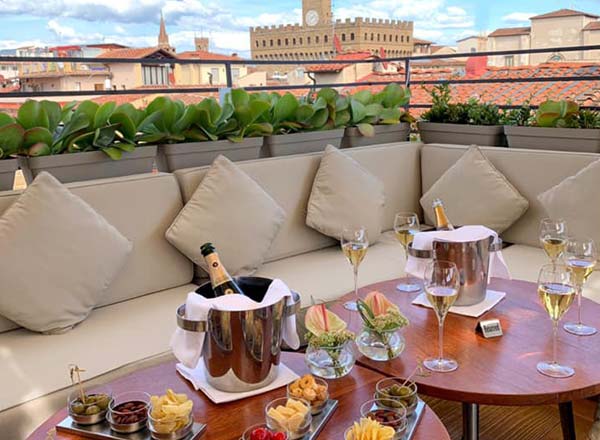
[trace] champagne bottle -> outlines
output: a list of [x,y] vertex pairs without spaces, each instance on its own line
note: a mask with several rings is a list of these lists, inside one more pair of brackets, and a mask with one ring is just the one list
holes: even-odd
[[206,243],[201,246],[201,252],[206,261],[211,282],[215,297],[231,294],[243,294],[243,292],[226,270],[222,264],[217,253],[212,243]]
[[445,212],[443,204],[440,199],[435,199],[432,204],[435,216],[436,226],[436,230],[443,230],[447,231],[454,230],[454,226],[450,222]]

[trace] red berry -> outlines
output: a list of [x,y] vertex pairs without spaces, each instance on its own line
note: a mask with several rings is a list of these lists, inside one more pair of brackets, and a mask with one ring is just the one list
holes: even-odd
[[251,432],[250,440],[272,440],[272,436],[270,432],[267,429],[263,428],[257,428]]
[[272,436],[272,440],[287,440],[287,435],[283,432],[277,432]]

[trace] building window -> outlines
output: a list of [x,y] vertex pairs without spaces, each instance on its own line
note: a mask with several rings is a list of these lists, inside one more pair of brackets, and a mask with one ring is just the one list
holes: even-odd
[[355,35],[356,34],[352,33],[350,35],[350,40],[353,41],[355,40]]
[[310,46],[311,42],[311,38],[309,35],[307,38],[307,44],[309,44]]
[[410,36],[407,36],[406,39],[407,44],[410,40]]
[[505,66],[510,67],[514,66],[514,56],[512,55],[508,55],[510,56],[505,56]]
[[346,41],[346,35],[347,34],[343,33],[342,34],[341,38],[342,36],[342,41]]
[[476,48],[472,47],[471,46],[470,51],[471,53],[475,53],[476,52]]
[[299,39],[299,42],[302,46],[303,42],[303,38],[301,36]]
[[168,66],[152,65],[142,65],[142,73],[143,81],[144,85],[168,85]]
[[401,35],[401,41],[403,44],[404,40],[404,35]]
[[271,38],[270,42],[270,46],[273,47],[273,41]]
[[385,33],[383,36],[383,41],[386,42],[387,36]]
[[263,40],[262,42],[262,46],[265,47],[266,47],[266,40]]
[[256,40],[255,45],[258,49],[259,46],[259,42],[260,41]]
[[395,38],[395,42],[398,43],[399,39],[398,40],[398,35],[396,35]]
[[293,38],[292,41],[293,41],[293,45],[296,45],[296,38]]
[[381,41],[381,34],[377,34],[377,41]]
[[288,46],[289,44],[289,40],[287,37],[285,40],[285,45]]
[[325,35],[324,38],[324,42],[327,43],[328,43],[328,35]]
[[368,39],[368,33],[365,33],[364,38],[365,41],[369,40]]
[[319,44],[320,40],[320,37],[318,36],[316,36],[315,39],[316,44]]
[[371,33],[371,41],[374,41],[374,33]]
[[277,46],[281,46],[281,39],[278,39],[277,42]]

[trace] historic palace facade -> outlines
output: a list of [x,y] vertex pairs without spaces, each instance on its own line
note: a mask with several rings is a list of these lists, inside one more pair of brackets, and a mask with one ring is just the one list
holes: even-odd
[[413,22],[407,21],[362,18],[339,20],[333,20],[331,0],[303,0],[303,24],[256,27],[250,29],[252,58],[267,60],[310,60],[327,59],[333,57],[340,49],[344,51],[369,51],[375,54],[380,54],[382,47],[387,57],[410,55],[413,51]]

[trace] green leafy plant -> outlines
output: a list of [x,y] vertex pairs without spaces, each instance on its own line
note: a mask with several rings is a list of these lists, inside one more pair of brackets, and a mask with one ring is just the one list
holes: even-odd
[[579,111],[579,107],[576,102],[564,100],[558,101],[548,100],[542,103],[541,103],[536,113],[536,125],[540,127],[553,127],[574,128],[578,128],[579,124],[578,119]]
[[14,118],[5,113],[0,113],[0,159],[8,159],[16,155],[19,151],[23,142],[25,132],[21,125],[15,122]]
[[432,107],[422,115],[422,119],[429,122],[477,125],[500,125],[502,118],[499,108],[495,104],[489,103],[484,103],[474,98],[469,99],[466,103],[451,103],[452,98],[450,86],[447,83],[434,86],[430,92],[432,100]]
[[[518,126],[529,126],[533,124],[535,120],[535,116],[530,104],[530,100],[527,100],[518,108],[504,111],[502,115],[501,122],[503,125]],[[510,101],[508,104],[511,105]]]
[[600,129],[600,112],[596,111],[588,110],[584,109],[580,109],[578,116],[579,126],[580,128],[591,129]]
[[172,100],[168,97],[161,96],[154,99],[145,109],[144,119],[140,122],[139,129],[141,133],[137,139],[140,143],[157,144],[166,144],[198,140],[195,137],[195,132],[190,130],[193,124],[198,121],[200,112],[196,105],[192,105],[186,106],[181,100]]
[[241,142],[246,137],[256,137],[269,135],[273,133],[273,126],[262,118],[271,107],[271,102],[265,99],[263,94],[250,94],[243,89],[235,89],[226,95],[226,105],[231,105],[233,110],[232,117],[236,124],[236,128],[226,137],[233,142]]

